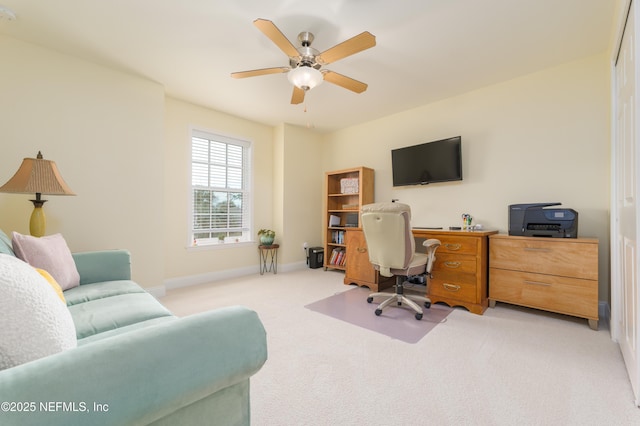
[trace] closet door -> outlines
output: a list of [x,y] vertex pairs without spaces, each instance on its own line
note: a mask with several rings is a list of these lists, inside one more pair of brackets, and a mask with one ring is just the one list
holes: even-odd
[[636,45],[636,18],[632,0],[629,10],[615,65],[614,101],[615,105],[615,135],[613,146],[613,198],[612,251],[613,255],[612,270],[612,336],[619,343],[634,392],[636,405],[640,405],[640,388],[639,319],[640,295],[638,291],[638,265],[640,261],[640,250],[638,250],[638,241],[640,233],[640,210],[638,206],[638,153],[640,149],[636,132],[636,124],[638,120],[638,81],[635,60],[637,52]]

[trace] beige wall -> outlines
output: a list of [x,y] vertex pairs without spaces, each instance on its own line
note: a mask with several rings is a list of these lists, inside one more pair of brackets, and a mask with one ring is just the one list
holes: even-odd
[[281,158],[281,170],[282,178],[280,183],[282,190],[281,204],[275,209],[279,212],[279,241],[282,245],[281,252],[282,264],[305,262],[304,242],[308,243],[308,247],[322,246],[322,206],[323,178],[322,159],[324,152],[323,138],[318,134],[306,128],[289,125],[281,125],[281,138],[280,142],[282,146],[279,157]]
[[[324,170],[334,170],[361,165],[375,168],[375,195],[377,201],[390,201],[393,197],[412,206],[414,226],[459,226],[461,213],[470,213],[475,222],[507,233],[508,227],[508,204],[556,201],[579,212],[579,236],[600,238],[599,300],[609,300],[609,185],[610,167],[609,76],[607,56],[603,54],[552,68],[337,132],[327,137],[325,151],[341,154],[325,156]],[[457,135],[463,138],[463,181],[402,188],[392,188],[391,149]]]
[[253,185],[255,197],[253,209],[255,229],[268,228],[276,231],[276,243],[280,244],[279,263],[281,268],[288,265],[304,263],[306,257],[301,244],[321,245],[321,228],[322,172],[321,163],[322,151],[321,136],[307,129],[284,124],[272,128],[174,99],[166,98],[165,127],[165,273],[166,283],[171,286],[198,282],[225,277],[229,274],[254,273],[258,268],[258,255],[255,245],[251,244],[240,247],[187,249],[188,228],[190,129],[196,128],[252,141],[254,149]]
[[[73,251],[123,247],[132,251],[134,278],[147,288],[185,277],[257,270],[257,254],[254,245],[221,250],[187,251],[189,130],[193,126],[253,141],[254,147],[254,228],[274,228],[278,233],[282,265],[305,262],[301,244],[320,245],[322,237],[322,182],[325,171],[363,165],[376,169],[376,200],[400,199],[413,207],[415,225],[446,227],[459,224],[460,213],[470,213],[478,223],[507,232],[507,206],[511,203],[557,201],[580,212],[580,235],[600,238],[600,300],[608,300],[609,140],[609,79],[606,55],[587,58],[326,135],[319,135],[308,129],[282,124],[274,128],[166,97],[162,85],[6,37],[0,37],[0,94],[0,184],[9,179],[24,156],[33,156],[41,149],[46,158],[55,159],[69,185],[78,193],[77,197],[47,197],[48,233],[63,232]],[[409,188],[392,188],[390,149],[460,134],[463,138],[464,181]],[[28,217],[32,209],[29,195],[0,194],[0,226],[4,231],[28,233]]]
[[187,249],[189,231],[188,227],[190,172],[190,130],[194,128],[250,141],[253,147],[253,159],[254,225],[256,229],[273,227],[274,195],[274,128],[170,98],[166,98],[164,161],[165,165],[164,186],[165,202],[163,207],[165,224],[164,263],[165,278],[169,281],[183,277],[200,276],[215,278],[212,273],[228,270],[243,270],[247,272],[258,271],[258,253],[254,244],[250,244],[228,248],[209,248]]
[[[78,193],[77,197],[49,197],[45,209],[48,219],[47,233],[63,233],[73,251],[126,247],[132,252],[134,279],[147,288],[195,277],[213,278],[258,271],[258,258],[255,245],[213,250],[188,250],[188,225],[190,128],[197,128],[249,140],[253,143],[254,227],[276,229],[281,247],[281,263],[304,263],[303,241],[320,245],[321,186],[322,180],[320,136],[308,130],[285,125],[274,128],[164,96],[164,88],[156,83],[10,38],[0,36],[0,54],[4,58],[0,71],[0,132],[2,144],[0,159],[0,184],[9,179],[18,167],[23,157],[34,156],[40,149],[46,157],[56,161],[67,183]],[[9,234],[13,231],[28,234],[28,218],[32,210],[29,195],[0,194],[0,228]],[[312,164],[306,164],[305,158],[313,158]]]
[[[0,160],[0,184],[6,182],[18,168],[23,157],[34,157],[40,149],[45,158],[55,160],[66,182],[77,193],[76,197],[44,196],[49,200],[44,207],[48,221],[47,234],[62,232],[72,251],[117,248],[126,248],[132,252],[134,278],[145,286],[161,285],[164,274],[162,266],[164,238],[163,213],[163,166],[164,154],[162,150],[164,90],[160,85],[137,77],[115,71],[0,35]],[[33,207],[29,201],[34,195],[0,194],[0,228],[8,234],[12,231],[28,234],[28,219]]]

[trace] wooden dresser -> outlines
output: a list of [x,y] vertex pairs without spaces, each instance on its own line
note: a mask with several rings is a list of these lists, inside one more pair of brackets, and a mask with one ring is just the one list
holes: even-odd
[[395,277],[383,277],[375,270],[370,262],[365,237],[361,228],[351,228],[346,230],[346,266],[344,282],[345,285],[355,284],[368,287],[373,292],[378,292],[390,287],[395,283]]
[[496,301],[520,305],[588,319],[590,327],[597,330],[598,326],[598,240],[587,238],[549,238],[494,235],[490,237],[490,278],[489,293],[490,305],[494,308]]
[[[413,229],[413,235],[418,239],[425,239],[434,238],[441,241],[441,245],[436,252],[436,261],[432,269],[433,278],[429,280],[427,295],[433,303],[442,302],[450,306],[461,306],[476,314],[482,314],[488,306],[487,290],[488,274],[488,236],[495,234],[499,231],[453,231],[422,229]],[[421,251],[423,242],[419,240],[416,243],[416,250]]]

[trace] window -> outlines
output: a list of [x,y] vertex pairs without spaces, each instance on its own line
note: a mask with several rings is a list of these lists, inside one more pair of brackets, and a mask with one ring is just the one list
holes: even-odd
[[191,245],[196,246],[247,242],[251,240],[251,217],[250,168],[251,146],[249,142],[194,130],[192,134],[191,157],[191,184],[192,202],[191,229]]

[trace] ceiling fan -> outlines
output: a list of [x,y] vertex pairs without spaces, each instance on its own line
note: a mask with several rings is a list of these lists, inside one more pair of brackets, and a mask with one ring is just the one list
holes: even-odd
[[231,73],[232,78],[241,78],[280,73],[288,73],[288,79],[294,86],[291,103],[298,104],[304,101],[305,92],[311,89],[326,80],[326,81],[357,93],[363,93],[367,88],[367,84],[335,72],[320,68],[323,66],[375,46],[375,36],[366,31],[328,49],[321,53],[310,46],[315,36],[309,32],[301,32],[298,36],[301,47],[297,48],[288,40],[272,21],[264,19],[257,19],[253,22],[256,27],[274,43],[289,57],[289,67],[274,67]]

